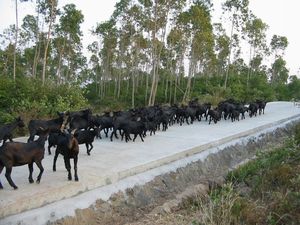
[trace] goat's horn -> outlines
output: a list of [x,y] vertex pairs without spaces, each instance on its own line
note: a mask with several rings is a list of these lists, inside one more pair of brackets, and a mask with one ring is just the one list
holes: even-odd
[[60,130],[62,133],[65,127],[65,124],[62,124]]

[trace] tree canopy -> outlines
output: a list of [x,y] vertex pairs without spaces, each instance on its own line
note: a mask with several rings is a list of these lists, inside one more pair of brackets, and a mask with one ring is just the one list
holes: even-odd
[[[222,23],[212,23],[213,5],[210,0],[119,0],[109,20],[96,23],[91,34],[97,39],[87,47],[88,56],[83,54],[82,35],[81,26],[84,20],[84,14],[72,3],[59,8],[56,0],[38,0],[36,4],[35,14],[24,16],[20,26],[16,23],[4,30],[0,37],[0,82],[22,86],[19,81],[28,80],[22,85],[50,86],[56,91],[63,87],[75,88],[85,100],[83,105],[88,103],[97,110],[120,107],[132,107],[162,103],[184,103],[194,97],[205,100],[207,96],[223,98],[235,98],[244,102],[259,98],[270,100],[287,100],[298,97],[299,79],[287,69],[284,53],[288,43],[287,38],[275,34],[269,42],[266,36],[268,25],[248,9],[249,2],[244,0],[228,0],[223,2],[223,20],[232,23],[228,33]],[[5,92],[6,88],[2,86],[0,96],[3,110],[13,104],[6,99],[12,96]],[[23,97],[30,102],[35,100],[30,98],[31,87],[24,87]],[[23,1],[16,0],[16,7],[20,7]],[[15,110],[21,110],[17,103]],[[267,61],[272,61],[268,66]]]

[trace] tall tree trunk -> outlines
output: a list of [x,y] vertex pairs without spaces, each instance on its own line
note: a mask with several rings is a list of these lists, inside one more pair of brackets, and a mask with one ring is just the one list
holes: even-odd
[[176,75],[174,83],[174,95],[173,102],[176,103],[177,101],[177,84],[178,78]]
[[18,0],[15,0],[15,12],[16,20],[15,35],[14,53],[14,58],[13,73],[13,78],[15,82],[16,76],[16,55],[17,51],[18,35],[18,29],[19,31],[18,24]]
[[195,61],[193,52],[190,60],[189,71],[187,83],[185,93],[184,91],[184,95],[182,101],[185,102],[190,98],[191,86],[191,80],[195,70]]
[[36,78],[36,73],[38,62],[38,60],[40,56],[40,43],[39,45],[40,39],[39,28],[38,23],[39,25],[39,0],[37,0],[37,10],[36,10],[38,14],[37,17],[37,28],[35,36],[36,34],[36,42],[34,58],[32,72],[32,77],[35,78]]
[[136,107],[135,106],[135,74],[136,73],[132,72],[132,96],[131,94],[132,102],[132,108]]
[[46,76],[46,71],[47,59],[47,55],[50,42],[50,38],[51,32],[53,21],[56,15],[55,12],[54,8],[55,6],[55,0],[51,0],[51,5],[50,20],[48,29],[47,38],[44,54],[43,64],[42,79],[42,84],[44,87]]
[[62,45],[61,49],[59,53],[59,59],[57,73],[57,84],[60,85],[61,83],[61,71],[62,57],[64,53],[65,44],[66,42],[64,37],[63,46]]
[[234,18],[235,18],[234,16],[232,20],[231,31],[230,38],[229,53],[228,60],[225,79],[224,83],[224,87],[226,90],[227,86],[228,78],[229,74],[229,70],[231,62],[231,58],[232,46],[233,33],[234,29]]
[[249,84],[250,75],[251,71],[251,67],[252,53],[252,46],[250,43],[250,50],[249,61],[249,65],[247,75],[247,77],[246,86],[248,90]]
[[[149,79],[149,74],[146,74],[146,80],[145,95],[145,105],[147,105],[148,93]],[[146,70],[147,72],[147,69]]]

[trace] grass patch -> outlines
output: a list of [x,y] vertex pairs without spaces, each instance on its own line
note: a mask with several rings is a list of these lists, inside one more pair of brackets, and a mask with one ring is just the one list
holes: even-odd
[[192,204],[198,207],[200,217],[191,224],[198,225],[227,224],[236,225],[240,224],[251,225],[261,224],[272,225],[292,225],[299,224],[300,218],[300,149],[297,142],[296,135],[291,139],[285,143],[284,147],[276,149],[272,151],[262,153],[258,153],[256,159],[229,173],[226,179],[226,183],[223,187],[212,190],[207,198],[198,200]]

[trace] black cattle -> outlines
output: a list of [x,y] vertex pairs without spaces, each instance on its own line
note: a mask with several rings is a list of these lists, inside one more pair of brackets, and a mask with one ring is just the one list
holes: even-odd
[[86,146],[88,156],[89,154],[90,156],[90,152],[93,148],[93,143],[95,138],[98,134],[98,128],[91,130],[79,130],[74,133],[74,136],[77,140],[79,145],[81,144],[85,144]]
[[[40,172],[37,178],[36,182],[39,183],[41,179],[44,169],[42,165],[42,161],[44,157],[45,150],[44,146],[48,135],[49,129],[44,130],[39,130],[39,138],[35,141],[28,143],[12,142],[8,142],[3,145],[0,149],[0,175],[4,167],[6,168],[5,176],[8,182],[14,189],[18,188],[12,180],[11,177],[12,167],[20,166],[28,164],[29,172],[29,183],[33,183],[34,181],[32,177],[33,169],[33,162],[37,165],[40,170]],[[0,181],[0,189],[4,188],[3,187]]]
[[59,117],[55,119],[49,120],[30,120],[28,127],[30,136],[29,137],[27,142],[33,141],[35,136],[35,135],[39,135],[39,131],[42,129],[44,130],[49,129],[50,132],[56,132],[60,131],[64,123],[66,118],[64,113],[57,112],[57,113]]
[[3,141],[2,145],[9,139],[11,143],[13,141],[12,138],[13,137],[12,132],[18,127],[22,128],[23,127],[26,125],[24,124],[23,120],[19,117],[15,119],[15,121],[4,125],[0,127],[0,141],[4,140]]
[[56,163],[58,155],[62,154],[64,158],[65,169],[66,168],[68,172],[68,180],[72,180],[71,168],[70,159],[73,158],[74,162],[74,175],[75,181],[78,181],[77,166],[78,159],[79,149],[78,141],[76,139],[73,135],[73,134],[65,132],[61,132],[58,138],[57,147],[55,153],[53,164],[53,171],[56,171]]

